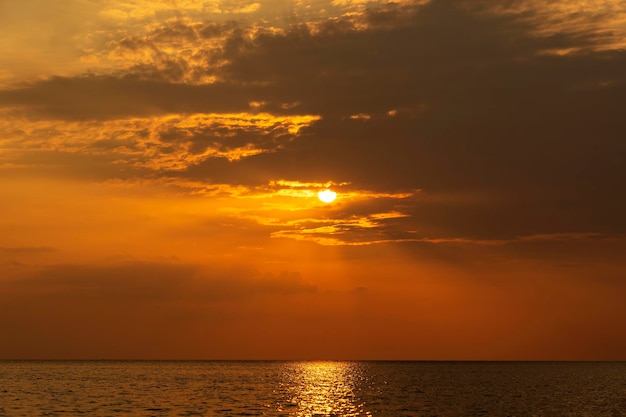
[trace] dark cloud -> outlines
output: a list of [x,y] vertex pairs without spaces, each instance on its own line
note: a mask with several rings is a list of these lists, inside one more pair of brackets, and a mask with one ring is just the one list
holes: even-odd
[[[231,24],[187,24],[177,21],[162,25],[142,37],[126,37],[115,45],[129,51],[153,51],[158,62],[141,64],[122,76],[58,77],[13,90],[4,91],[0,97],[5,104],[30,105],[55,117],[115,117],[170,112],[212,111],[219,102],[221,112],[247,108],[249,100],[265,98],[272,110],[281,111],[284,103],[302,103],[300,108],[312,113],[329,115],[377,112],[443,101],[448,97],[469,96],[460,105],[465,107],[476,92],[493,93],[503,84],[523,91],[519,82],[531,81],[534,65],[522,63],[527,60],[534,62],[537,53],[548,50],[592,47],[601,43],[605,35],[595,33],[561,33],[549,36],[536,36],[532,20],[527,15],[490,13],[467,1],[442,2],[434,1],[423,7],[390,5],[369,11],[363,16],[368,28],[360,29],[349,19],[331,19],[314,30],[305,25],[296,25],[283,32],[259,30],[258,34]],[[167,83],[183,78],[167,76],[171,72],[185,72],[185,53],[176,56],[160,51],[159,45],[177,42],[195,49],[189,53],[204,55],[204,67],[222,81],[211,85],[195,86]],[[208,49],[197,42],[208,37],[226,37],[222,46]],[[569,81],[567,77],[550,77],[552,86],[564,85]],[[583,77],[595,82],[602,73],[585,71]],[[535,84],[546,85],[540,78]],[[487,93],[478,95],[491,100]],[[504,79],[509,73],[514,79]]]
[[[221,69],[223,78],[235,83],[271,84],[267,95],[279,95],[287,102],[300,101],[306,111],[328,115],[382,112],[395,108],[413,107],[425,103],[450,106],[455,103],[465,108],[466,117],[472,117],[472,105],[475,100],[491,100],[490,93],[498,90],[502,75],[493,79],[494,75],[509,73],[512,67],[519,81],[524,81],[525,65],[520,63],[526,60],[534,61],[538,53],[546,50],[591,47],[600,42],[597,34],[560,34],[552,36],[535,36],[532,23],[516,14],[504,15],[467,10],[473,2],[461,1],[447,2],[435,1],[425,6],[392,6],[368,12],[365,17],[369,25],[368,29],[358,30],[348,20],[331,20],[314,31],[305,25],[293,27],[284,34],[262,33],[253,38],[235,34],[225,46],[224,56],[230,62]],[[561,83],[566,80],[551,77],[553,83]],[[518,83],[506,83],[514,88],[520,87]]]
[[[626,103],[626,55],[621,51],[593,51],[593,47],[605,41],[604,33],[559,33],[539,37],[528,14],[504,16],[465,10],[466,2],[433,2],[404,16],[399,9],[369,13],[373,26],[361,32],[331,22],[315,34],[300,26],[284,35],[262,35],[235,52],[224,72],[233,80],[269,80],[279,92],[284,86],[285,100],[302,101],[302,109],[322,114],[324,119],[305,130],[303,138],[279,154],[260,155],[236,164],[239,170],[250,166],[275,175],[306,180],[329,178],[350,181],[358,187],[382,190],[424,189],[424,193],[486,193],[492,196],[481,204],[417,204],[411,212],[417,228],[450,235],[492,238],[561,231],[624,232],[626,224],[621,213],[626,207],[626,198],[615,192],[626,179],[621,156],[626,154],[626,124],[620,114]],[[561,56],[545,54],[550,49],[582,48],[581,52]],[[369,120],[352,120],[345,117],[360,113],[373,114]],[[385,113],[397,109],[394,117]]]
[[[96,119],[176,113],[249,111],[251,100],[265,103],[261,109],[279,114],[320,114],[324,118],[301,130],[297,138],[242,130],[229,141],[212,141],[202,129],[191,132],[163,132],[161,142],[190,142],[192,151],[201,152],[209,143],[224,148],[252,144],[262,149],[281,149],[234,161],[212,157],[175,173],[163,170],[159,175],[219,183],[258,186],[280,178],[308,181],[346,181],[354,188],[383,191],[423,190],[423,196],[464,194],[482,196],[471,201],[429,200],[413,202],[403,209],[411,218],[397,221],[398,229],[420,230],[428,238],[464,236],[474,239],[496,239],[543,233],[570,232],[623,233],[626,229],[626,197],[618,192],[625,182],[626,122],[621,113],[626,106],[626,54],[621,50],[602,50],[616,34],[580,25],[541,33],[543,12],[496,13],[487,2],[433,1],[425,5],[390,5],[366,11],[360,18],[335,18],[317,26],[295,25],[284,31],[261,31],[255,34],[234,25],[189,27],[176,22],[160,28],[143,40],[129,38],[119,44],[128,49],[150,47],[161,42],[199,42],[200,38],[225,36],[226,40],[205,59],[205,69],[220,80],[212,85],[169,83],[183,64],[173,62],[161,78],[149,71],[161,70],[157,64],[133,68],[127,76],[88,76],[73,78],[54,78],[0,93],[0,105],[25,107],[37,114],[64,119]],[[575,50],[562,56],[551,52],[560,50]],[[349,118],[362,113],[371,118]],[[512,9],[519,2],[508,2]]]
[[2,283],[7,293],[37,294],[45,296],[108,300],[113,303],[124,302],[171,302],[194,301],[201,303],[223,301],[227,299],[239,299],[261,294],[274,294],[283,295],[316,292],[318,287],[304,281],[298,273],[262,274],[250,267],[240,267],[205,269],[195,265],[165,263],[127,262],[126,263],[105,265],[57,265],[44,268],[28,277]]
[[123,77],[90,75],[73,78],[56,77],[26,86],[0,92],[0,105],[9,106],[24,106],[39,116],[71,120],[106,119],[136,116],[151,116],[169,113],[230,112],[237,112],[249,109],[248,99],[243,95],[240,88],[222,83],[198,86],[140,79],[134,76]]
[[[2,277],[0,281],[0,331],[4,336],[0,341],[0,357],[27,358],[160,358],[177,357],[193,358],[230,357],[219,347],[233,343],[250,346],[241,342],[238,328],[242,326],[250,332],[263,332],[267,329],[279,334],[293,325],[290,308],[300,299],[317,298],[317,287],[303,280],[298,273],[262,274],[249,267],[200,266],[178,263],[128,262],[102,265],[82,265],[76,264],[56,265],[29,272],[21,278]],[[273,322],[274,310],[281,312],[277,324]],[[245,350],[249,356],[258,351],[253,347]],[[272,345],[271,340],[265,340],[265,345]]]

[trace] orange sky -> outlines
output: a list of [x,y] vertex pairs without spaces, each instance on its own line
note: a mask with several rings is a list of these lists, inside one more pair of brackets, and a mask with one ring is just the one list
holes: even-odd
[[[323,359],[553,359],[626,360],[626,215],[626,117],[626,7],[622,1],[515,0],[497,5],[485,0],[318,1],[78,0],[55,1],[24,0],[0,4],[0,358]],[[327,187],[338,193],[335,202],[323,204],[316,195]]]

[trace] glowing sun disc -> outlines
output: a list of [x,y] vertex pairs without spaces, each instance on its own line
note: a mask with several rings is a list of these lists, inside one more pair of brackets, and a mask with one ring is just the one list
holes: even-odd
[[318,199],[325,203],[330,203],[336,199],[337,194],[329,189],[328,189],[318,192]]

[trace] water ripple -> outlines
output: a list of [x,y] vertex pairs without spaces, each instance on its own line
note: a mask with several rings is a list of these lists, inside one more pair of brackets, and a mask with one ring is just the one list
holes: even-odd
[[532,416],[626,417],[626,363],[598,363],[396,362],[364,362],[168,361],[0,361],[0,416],[12,417],[51,416],[223,416],[350,417],[371,416],[384,417],[413,416],[417,417]]

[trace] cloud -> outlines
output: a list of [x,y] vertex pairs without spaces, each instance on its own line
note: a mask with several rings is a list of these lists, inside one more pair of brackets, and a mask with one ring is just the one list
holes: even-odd
[[[566,3],[508,2],[503,5],[458,0],[374,5],[350,16],[277,28],[200,22],[164,21],[142,33],[114,40],[109,47],[123,63],[111,74],[74,77],[55,77],[0,91],[0,104],[14,112],[28,112],[30,119],[112,123],[104,137],[89,133],[76,154],[61,163],[75,164],[83,153],[86,161],[98,152],[106,161],[128,166],[131,175],[117,173],[112,176],[149,176],[165,183],[206,184],[205,189],[254,189],[282,179],[309,183],[350,183],[345,189],[379,193],[410,193],[420,188],[420,199],[405,202],[407,206],[378,209],[373,198],[363,204],[355,221],[347,215],[320,226],[319,232],[355,231],[353,224],[381,213],[403,213],[384,222],[393,237],[405,230],[419,231],[419,239],[504,240],[526,235],[584,232],[619,233],[626,231],[626,198],[616,192],[626,180],[620,157],[625,151],[626,124],[621,114],[626,104],[626,54],[612,46],[616,35],[599,29],[618,4],[587,3],[594,11],[588,15],[573,9],[559,16]],[[224,119],[182,126],[195,115],[246,114],[247,121],[266,113],[274,123],[231,126]],[[10,163],[14,166],[36,157],[21,149]],[[563,23],[546,32],[542,18],[548,14]],[[61,139],[55,149],[67,149],[72,133]],[[304,123],[293,122],[298,116],[315,117]],[[177,54],[175,46],[189,48],[189,54]],[[68,124],[55,127],[61,137]],[[151,131],[152,138],[146,142],[140,135]],[[212,79],[197,77],[198,70]]]
[[[512,0],[495,5],[495,10],[500,13],[511,14],[517,14],[531,21],[539,35],[556,34],[563,32],[583,34],[596,33],[605,40],[601,48],[619,48],[623,46],[624,31],[623,24],[626,19],[626,9],[623,3],[618,0],[593,0],[580,2],[533,0]],[[568,53],[572,50],[555,50],[554,53]]]
[[65,77],[55,77],[48,80],[37,82],[27,86],[5,90],[0,93],[0,105],[11,106],[23,106],[46,118],[73,120],[113,119],[134,116],[141,117],[161,115],[172,113],[235,113],[248,110],[250,98],[246,96],[240,88],[218,83],[209,85],[198,86],[143,80],[132,77],[98,76],[92,75],[69,78]]
[[315,122],[319,117],[311,115],[277,116],[265,113],[193,114],[188,115],[172,114],[163,117],[137,118],[106,121],[80,121],[62,124],[52,120],[32,121],[26,118],[13,118],[0,123],[0,131],[4,134],[0,142],[14,151],[5,157],[5,165],[34,165],[39,169],[42,163],[34,154],[43,154],[49,165],[56,165],[79,154],[85,159],[97,159],[117,165],[119,175],[124,177],[139,171],[170,171],[183,170],[208,158],[222,158],[230,161],[265,152],[276,152],[290,142],[298,139],[298,133],[301,128]]
[[[250,267],[198,266],[193,263],[135,262],[96,264],[64,264],[30,269],[19,278],[3,277],[0,281],[0,329],[5,336],[0,342],[0,357],[56,358],[61,357],[85,358],[188,357],[211,357],[212,352],[219,352],[219,357],[229,356],[222,348],[234,340],[240,344],[241,338],[233,334],[240,325],[251,326],[250,331],[255,332],[255,326],[267,327],[276,313],[290,318],[294,311],[290,307],[309,297],[318,298],[318,286],[304,280],[297,272],[261,273]],[[221,342],[217,343],[213,337],[221,337]]]
[[18,280],[4,280],[2,284],[7,293],[27,295],[37,294],[54,298],[89,299],[107,300],[112,303],[177,302],[192,301],[202,303],[220,302],[229,299],[241,299],[264,294],[285,295],[316,292],[318,287],[304,281],[298,273],[282,272],[276,275],[269,273],[262,274],[250,267],[215,267],[210,269],[191,264],[171,263],[139,262],[130,262],[99,265],[83,265],[77,264],[55,265],[44,267]]
[[0,252],[11,254],[34,254],[47,253],[56,251],[56,248],[46,247],[0,247]]

